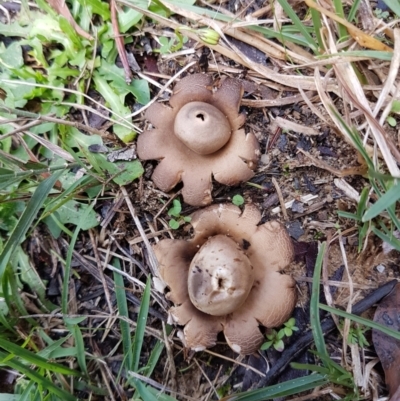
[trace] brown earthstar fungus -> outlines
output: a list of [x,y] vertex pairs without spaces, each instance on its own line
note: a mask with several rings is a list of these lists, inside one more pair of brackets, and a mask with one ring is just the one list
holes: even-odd
[[155,185],[163,191],[168,192],[181,181],[183,182],[182,194],[185,202],[194,206],[203,206],[211,203],[212,175],[217,182],[227,185],[235,185],[252,177],[259,155],[259,145],[254,135],[250,133],[246,135],[242,127],[246,117],[238,112],[243,91],[241,83],[235,79],[228,78],[222,81],[218,89],[214,90],[212,77],[204,74],[194,74],[184,78],[176,85],[169,101],[170,107],[157,103],[152,104],[148,109],[145,116],[155,128],[144,132],[138,139],[137,148],[139,158],[143,160],[157,159],[161,161],[153,172],[152,179]]
[[255,206],[247,205],[243,211],[232,204],[211,206],[193,213],[191,223],[194,230],[194,236],[190,241],[166,239],[162,240],[154,247],[159,263],[159,275],[170,291],[165,295],[174,305],[169,312],[172,321],[176,324],[184,326],[184,341],[187,347],[197,351],[214,346],[219,332],[223,331],[227,342],[234,351],[243,354],[250,354],[256,351],[264,340],[258,325],[269,327],[277,327],[284,323],[291,314],[296,302],[295,281],[289,276],[281,273],[293,260],[293,246],[286,230],[279,222],[273,221],[258,225],[262,216]]

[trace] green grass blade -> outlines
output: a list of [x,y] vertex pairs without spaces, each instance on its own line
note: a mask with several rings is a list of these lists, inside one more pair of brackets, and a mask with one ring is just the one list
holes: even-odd
[[81,371],[88,375],[88,372],[86,362],[86,355],[84,342],[81,330],[78,324],[74,324],[76,325],[68,325],[68,327],[73,336],[75,342],[76,350],[77,350],[76,357]]
[[80,372],[67,368],[62,365],[50,362],[34,353],[11,342],[0,338],[0,347],[11,354],[17,356],[30,364],[32,364],[55,373],[78,376]]
[[[177,401],[174,397],[170,396],[169,395],[162,392],[162,391],[147,385],[146,388],[147,391],[155,396],[158,401]],[[144,400],[146,400],[145,397]]]
[[[391,222],[396,226],[397,230],[400,230],[400,221],[396,215],[395,211],[392,207],[388,207],[387,211],[391,219]],[[379,187],[375,181],[374,180],[370,180],[371,185],[378,196],[379,198],[383,197],[383,196]],[[386,182],[383,180],[379,180],[380,186],[387,190],[386,186]]]
[[346,132],[353,142],[354,145],[360,153],[364,159],[370,171],[375,171],[375,167],[373,162],[366,150],[358,133],[355,129],[351,129],[344,120],[341,115],[337,112],[335,108],[330,107],[331,111],[339,121],[342,127]]
[[[336,13],[340,18],[346,19],[344,14],[343,5],[341,0],[333,0],[334,5]],[[347,31],[346,27],[339,23],[338,22],[339,38],[340,42],[344,41],[349,35]]]
[[74,197],[76,193],[82,191],[86,187],[97,180],[91,176],[84,176],[79,179],[73,183],[64,191],[58,196],[47,203],[45,208],[43,211],[41,218],[42,219],[50,215],[55,211]]
[[[304,46],[308,46],[310,42],[309,39],[313,40],[309,32],[306,38],[299,35],[287,35],[284,31],[290,27],[283,26],[280,32],[267,28],[256,25],[250,25],[246,27],[246,28],[262,34],[269,38],[275,38],[281,40],[283,39]],[[229,23],[243,22],[238,18],[233,18],[224,14],[211,10],[205,8],[184,3],[179,1],[173,0],[169,0],[162,2],[168,5],[168,3],[181,7],[183,9],[190,11],[199,15],[203,15],[213,19]],[[301,24],[301,22],[299,19],[302,28],[308,32],[309,28]],[[136,8],[140,9],[139,5],[135,5],[135,10]],[[142,8],[143,12],[147,9]],[[296,32],[298,29],[296,26]]]
[[256,401],[267,400],[278,397],[288,396],[312,389],[318,386],[328,383],[325,375],[313,374],[312,375],[292,380],[260,389],[232,395],[223,398],[219,401]]
[[0,257],[0,277],[2,276],[12,254],[17,246],[23,241],[26,234],[33,222],[43,204],[47,198],[55,183],[61,175],[63,171],[62,170],[55,173],[51,176],[40,183],[29,201],[16,226],[12,232],[8,240]]
[[70,335],[67,336],[54,341],[43,331],[45,330],[40,329],[39,331],[38,329],[38,334],[45,342],[49,344],[46,348],[43,349],[38,352],[38,355],[46,359],[53,358],[57,358],[57,354],[60,349],[63,349],[62,346],[66,341],[70,339]]
[[34,370],[29,367],[18,361],[15,357],[10,359],[8,355],[0,351],[0,365],[3,364],[12,368],[25,375],[44,389],[45,389],[59,397],[61,400],[70,401],[76,401],[75,397],[61,388],[58,387],[49,380]]
[[347,18],[349,22],[352,22],[355,18],[355,16],[359,6],[361,0],[355,0],[352,5]]
[[353,51],[342,51],[338,53],[334,53],[319,55],[315,58],[321,59],[325,59],[329,60],[329,58],[338,57],[362,57],[370,59],[373,58],[387,61],[391,61],[393,57],[393,52],[378,51],[370,50],[357,50]]
[[326,367],[317,365],[307,364],[293,362],[289,365],[292,367],[296,369],[303,370],[309,370],[313,372],[317,372],[320,374],[321,374],[325,375],[329,373],[329,369]]
[[[129,322],[120,318],[120,327],[122,340],[122,344],[124,359],[124,363],[129,371],[133,365],[133,358],[131,337],[130,328]],[[117,272],[114,272],[113,275],[115,286],[115,290],[117,302],[118,310],[120,316],[129,319],[129,314],[124,283],[122,275]],[[119,270],[121,270],[119,259],[114,258],[112,262],[112,265]]]
[[324,49],[324,44],[321,33],[322,26],[320,13],[316,10],[315,9],[311,9],[311,15],[313,23],[314,30],[317,40],[319,47],[319,49]]
[[367,187],[365,187],[362,191],[360,195],[360,200],[357,207],[357,212],[356,212],[358,219],[358,220],[362,220],[362,216],[367,206],[368,197],[369,193],[369,188]]
[[158,401],[161,399],[160,398],[152,394],[148,389],[146,385],[139,380],[135,380],[134,383],[137,390],[139,394],[143,401],[145,400],[148,401]]
[[[13,316],[25,316],[29,315],[28,311],[26,310],[25,305],[21,298],[20,294],[20,290],[18,286],[16,274],[12,270],[10,266],[7,267],[3,274],[2,278],[2,283],[3,295],[10,310],[13,311]],[[31,318],[27,318],[26,321],[34,327],[36,324],[35,320]]]
[[322,357],[329,358],[326,348],[323,333],[321,328],[319,310],[320,284],[320,277],[321,273],[324,254],[325,254],[326,244],[327,243],[323,242],[320,247],[317,258],[314,271],[312,289],[312,293],[310,303],[310,322],[312,329],[314,340],[318,353]]
[[158,341],[152,350],[149,358],[145,367],[141,370],[141,374],[144,376],[150,377],[154,370],[158,362],[162,352],[164,348],[164,344],[162,341]]
[[392,235],[389,235],[385,234],[381,231],[375,227],[372,227],[372,229],[373,233],[383,240],[383,241],[387,243],[395,249],[399,251],[400,251],[400,242],[397,238]]
[[72,257],[75,246],[80,230],[80,226],[77,226],[72,237],[70,241],[64,268],[63,282],[62,286],[61,303],[61,310],[64,315],[68,315],[68,303],[69,285],[70,281],[71,267]]
[[[22,393],[19,397],[21,397],[16,401],[31,401],[34,399],[30,396],[33,391],[35,387],[35,382],[31,381],[30,381],[24,389]],[[16,389],[18,389],[18,385],[15,385]]]
[[362,218],[362,221],[365,222],[370,220],[379,215],[383,211],[391,206],[395,203],[400,199],[400,184],[396,183],[381,197],[367,210]]
[[[158,362],[162,352],[164,348],[164,342],[162,341],[157,341],[156,345],[153,348],[150,355],[146,365],[142,370],[141,368],[141,373],[143,376],[150,377],[154,370]],[[174,327],[167,325],[166,328],[166,334],[169,335]]]
[[133,366],[130,367],[134,372],[138,372],[141,351],[146,327],[149,308],[150,300],[151,281],[150,277],[147,281],[140,307],[135,335],[134,337],[132,355],[133,353]]
[[287,15],[303,36],[307,42],[308,46],[316,53],[318,52],[318,47],[316,43],[312,37],[309,33],[307,29],[303,24],[292,7],[287,1],[288,0],[278,0],[279,3],[282,7]]
[[360,220],[358,216],[356,214],[348,212],[340,211],[341,210],[337,211],[338,216],[341,217],[358,221]]
[[82,216],[81,223],[77,225],[73,235],[70,241],[70,245],[69,246],[65,263],[64,272],[64,277],[62,289],[61,302],[61,309],[63,314],[66,315],[68,314],[68,298],[69,290],[68,292],[69,283],[69,279],[71,271],[71,265],[73,252],[75,248],[75,244],[77,240],[79,233],[81,229],[81,225],[85,221],[87,216],[94,207],[94,203],[92,203],[85,211]]
[[383,0],[386,5],[398,16],[396,17],[400,17],[400,4],[398,0]]
[[400,341],[400,333],[385,326],[365,318],[340,310],[336,309],[324,304],[319,304],[319,307],[324,310],[341,317],[349,319],[355,322],[363,325],[380,331]]

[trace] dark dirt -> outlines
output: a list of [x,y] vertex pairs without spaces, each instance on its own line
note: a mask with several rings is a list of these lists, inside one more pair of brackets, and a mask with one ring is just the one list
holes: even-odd
[[[333,174],[316,167],[297,149],[303,149],[328,164],[338,169],[357,165],[354,149],[326,126],[318,137],[306,137],[295,132],[285,132],[271,145],[274,132],[268,122],[275,116],[293,119],[301,125],[315,126],[317,122],[302,104],[264,110],[245,108],[247,114],[246,131],[253,131],[260,141],[263,156],[251,182],[258,184],[261,188],[255,188],[246,183],[232,188],[215,183],[213,191],[214,202],[230,202],[234,194],[242,194],[247,202],[255,203],[263,211],[263,220],[276,219],[283,221],[282,214],[273,213],[273,209],[280,204],[270,177],[275,177],[282,192],[284,200],[295,200],[293,206],[287,210],[289,219],[285,223],[294,241],[304,246],[297,246],[298,262],[292,265],[289,272],[297,279],[300,293],[298,306],[296,310],[297,324],[302,330],[285,341],[289,347],[308,326],[309,281],[304,281],[304,277],[311,277],[316,256],[316,240],[322,241],[336,232],[335,225],[339,221],[343,231],[354,227],[354,223],[337,217],[337,210],[354,211],[355,204],[333,185]],[[234,390],[256,388],[260,379],[259,375],[241,366],[235,367],[230,363],[206,353],[197,354],[188,360],[179,349],[175,349],[178,393],[198,399],[211,390],[198,365],[212,381],[216,379],[216,387],[226,384]],[[351,231],[344,239],[350,274],[355,285],[357,295],[354,302],[361,299],[373,289],[399,275],[397,253],[383,254],[379,241],[370,239],[367,251],[361,254],[357,252],[357,231]],[[98,211],[108,222],[105,232],[96,234],[97,246],[105,245],[111,232],[120,250],[131,260],[126,266],[130,275],[144,282],[147,259],[145,248],[124,203],[105,201],[99,204]],[[129,189],[132,201],[143,226],[154,232],[165,232],[165,238],[170,235],[167,224],[169,218],[160,200],[167,201],[172,194],[163,194],[153,186],[150,177],[156,162],[144,162],[146,174]],[[80,279],[70,281],[76,296],[76,312],[81,314],[96,315],[108,310],[99,276],[93,281],[93,272],[79,260],[75,259],[73,266]],[[331,246],[327,268],[328,276],[334,281],[348,281],[343,271],[343,260],[337,242]],[[279,353],[268,351],[242,359],[243,363],[264,371],[267,364],[273,365],[275,359],[280,357]],[[141,291],[126,282],[127,291],[130,295],[130,318],[135,322]],[[36,266],[43,279],[48,279],[51,268],[41,269],[42,265],[52,266],[44,248],[34,256]],[[56,268],[51,273],[52,278],[48,287],[49,299],[58,304],[60,291],[57,278],[62,271]],[[348,290],[344,287],[330,286],[336,306],[345,308],[348,300]],[[89,239],[82,236],[75,250],[84,258],[88,256],[93,257],[93,247]],[[153,377],[157,381],[171,388],[172,383],[161,366],[169,362],[163,357]],[[94,318],[88,322],[93,332],[91,340],[100,344],[101,332],[96,329],[101,327],[102,319]],[[102,354],[106,355],[119,341],[119,335],[110,335],[101,345]],[[211,350],[233,359],[238,358],[225,344],[221,334],[220,344]],[[345,180],[359,191],[364,185],[363,177],[350,177]],[[191,226],[187,224],[171,234],[176,238],[187,238]],[[307,372],[288,370],[284,371],[279,381],[292,379]],[[147,338],[144,347],[144,361],[154,344],[154,340]],[[312,363],[314,357],[309,353],[304,353],[297,361],[304,363]],[[161,321],[157,318],[150,318],[149,326],[161,331]],[[309,203],[301,201],[301,196],[308,194],[317,195],[315,199]],[[183,215],[189,215],[195,209],[183,204]],[[117,371],[121,358],[113,359],[113,370]],[[64,243],[57,244],[63,255],[67,251]],[[378,270],[377,266],[384,266],[383,272]],[[180,340],[174,337],[174,342],[180,345]],[[335,341],[335,334],[327,341]],[[165,311],[159,311],[165,320]],[[113,294],[111,300],[115,305],[115,299]],[[267,143],[271,148],[266,151]]]
[[[235,194],[241,194],[247,203],[255,203],[263,213],[263,221],[276,218],[285,224],[296,245],[297,260],[288,271],[297,281],[300,296],[294,315],[300,331],[285,341],[287,347],[296,342],[303,331],[309,328],[309,287],[317,251],[317,242],[330,238],[337,232],[336,223],[340,225],[342,232],[349,232],[343,236],[349,269],[355,292],[353,303],[359,301],[374,289],[394,278],[400,277],[398,252],[384,254],[379,240],[370,237],[365,252],[358,254],[357,233],[354,222],[337,217],[337,210],[355,211],[356,204],[332,183],[335,176],[325,169],[319,168],[299,149],[308,153],[327,165],[339,170],[360,166],[356,152],[336,131],[319,120],[303,102],[285,106],[259,109],[243,106],[240,110],[247,115],[245,131],[254,133],[260,142],[262,156],[253,178],[248,182],[235,187],[226,187],[214,182],[213,193],[214,203],[229,202]],[[237,365],[205,352],[194,355],[182,350],[175,331],[173,352],[177,371],[177,392],[197,401],[211,390],[204,374],[218,387],[228,384],[227,389],[244,390],[257,387],[260,380],[259,375],[243,366]],[[105,194],[115,200],[99,201],[96,211],[103,217],[103,229],[94,230],[97,248],[106,247],[112,240],[112,251],[125,255],[123,271],[145,283],[148,270],[146,250],[125,203],[116,199],[118,189],[114,188]],[[141,179],[130,186],[129,193],[139,219],[149,236],[187,238],[190,234],[190,224],[185,224],[175,231],[169,230],[167,208],[163,204],[178,192],[179,188],[169,194],[164,194],[151,183],[151,174],[157,162],[144,162],[145,173]],[[74,274],[69,285],[76,303],[70,310],[83,315],[99,315],[109,312],[99,274],[94,259],[93,244],[88,236],[82,233],[76,245],[76,255],[73,260]],[[49,283],[47,288],[49,299],[60,306],[60,286],[63,279],[60,265],[47,250],[53,249],[65,258],[69,246],[64,240],[52,241],[42,226],[36,234],[42,239],[39,243],[32,237],[26,247],[41,278]],[[92,317],[84,324],[89,327],[85,344],[90,351],[101,349],[102,355],[106,355],[120,342],[120,336],[112,327],[109,335],[103,340],[103,318]],[[286,97],[294,95],[292,91],[280,92],[268,87],[268,82],[260,86],[255,84],[242,68],[241,78],[246,89],[244,99]],[[326,266],[328,276],[334,282],[348,281],[341,252],[336,240],[330,248]],[[173,76],[180,67],[182,60],[158,61],[151,55],[137,58],[145,70]],[[260,352],[256,355],[240,358],[241,362],[263,372],[281,357],[276,351]],[[278,116],[305,126],[317,128],[320,134],[316,136],[307,136],[293,131],[281,132],[272,121]],[[141,295],[141,288],[126,280],[131,320],[136,321]],[[152,378],[171,389],[175,386],[167,369],[168,361],[164,352]],[[346,308],[350,291],[337,283],[330,286],[334,303],[337,307]],[[162,329],[161,321],[166,321],[166,312],[154,303],[148,324],[158,335]],[[294,200],[293,206],[287,209],[288,221],[284,221],[283,214],[272,211],[280,204],[271,178],[276,178],[285,201]],[[221,334],[219,343],[212,351],[233,359],[239,358],[226,345]],[[366,182],[362,176],[345,177],[346,182],[360,193]],[[200,47],[194,57],[202,63],[187,72],[190,73],[205,69],[205,59],[212,60],[211,55],[204,55]],[[12,384],[12,374],[0,372],[0,389],[5,392]],[[279,380],[290,380],[308,372],[289,369],[283,372]],[[154,337],[147,336],[144,346],[143,361],[147,358],[155,342]],[[113,372],[117,373],[123,356],[119,354],[108,361]],[[100,116],[88,115],[90,125],[99,129],[105,124]],[[257,51],[244,47],[256,62],[269,63]],[[304,363],[313,363],[313,355],[304,352],[297,361]],[[340,348],[341,341],[336,331],[327,340]],[[265,2],[257,1],[246,12],[251,13],[263,6]],[[196,209],[183,204],[182,215],[188,215]],[[302,202],[301,197],[309,194],[317,196],[311,202]],[[228,1],[231,12],[237,12],[238,2]],[[110,283],[111,303],[116,307],[116,300]],[[106,137],[110,145],[121,145],[110,136]],[[137,122],[143,130],[148,124],[142,119]],[[395,131],[388,129],[389,134],[396,140]],[[112,278],[112,273],[106,270],[104,276]],[[374,355],[372,346],[367,351]],[[57,320],[51,324],[57,328]],[[158,79],[163,85],[165,80]]]

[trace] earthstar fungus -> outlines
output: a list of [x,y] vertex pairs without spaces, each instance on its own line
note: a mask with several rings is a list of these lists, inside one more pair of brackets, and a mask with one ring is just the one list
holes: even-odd
[[224,79],[218,89],[214,90],[212,77],[204,74],[195,74],[186,77],[176,84],[169,102],[170,107],[157,103],[152,104],[146,112],[145,116],[155,128],[144,132],[139,136],[137,146],[138,156],[143,160],[155,159],[160,161],[152,176],[153,184],[167,193],[181,181],[183,182],[182,194],[185,202],[194,206],[203,206],[211,203],[212,177],[221,184],[234,185],[252,178],[259,156],[259,145],[254,135],[250,133],[246,135],[242,127],[246,117],[238,112],[243,90],[242,85],[238,80],[229,78]]
[[258,326],[276,327],[284,323],[291,314],[296,302],[295,282],[290,276],[280,273],[293,261],[293,247],[286,230],[280,223],[273,221],[258,225],[262,216],[255,206],[247,205],[243,212],[233,204],[211,206],[193,213],[191,223],[195,233],[191,241],[164,239],[154,247],[159,263],[159,275],[169,289],[166,296],[174,305],[169,312],[173,322],[184,327],[184,339],[187,347],[197,351],[214,346],[219,332],[223,331],[230,347],[236,352],[243,354],[250,354],[256,351],[264,340]]

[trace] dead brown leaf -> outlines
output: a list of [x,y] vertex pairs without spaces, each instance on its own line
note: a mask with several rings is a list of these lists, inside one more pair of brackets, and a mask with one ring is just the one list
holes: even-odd
[[[375,349],[385,372],[385,379],[389,394],[389,401],[399,401],[400,385],[400,341],[392,337],[377,330],[373,330],[372,336]],[[396,331],[400,331],[400,283],[398,283],[391,293],[382,300],[378,306],[374,317],[374,321],[386,326],[391,329]]]

